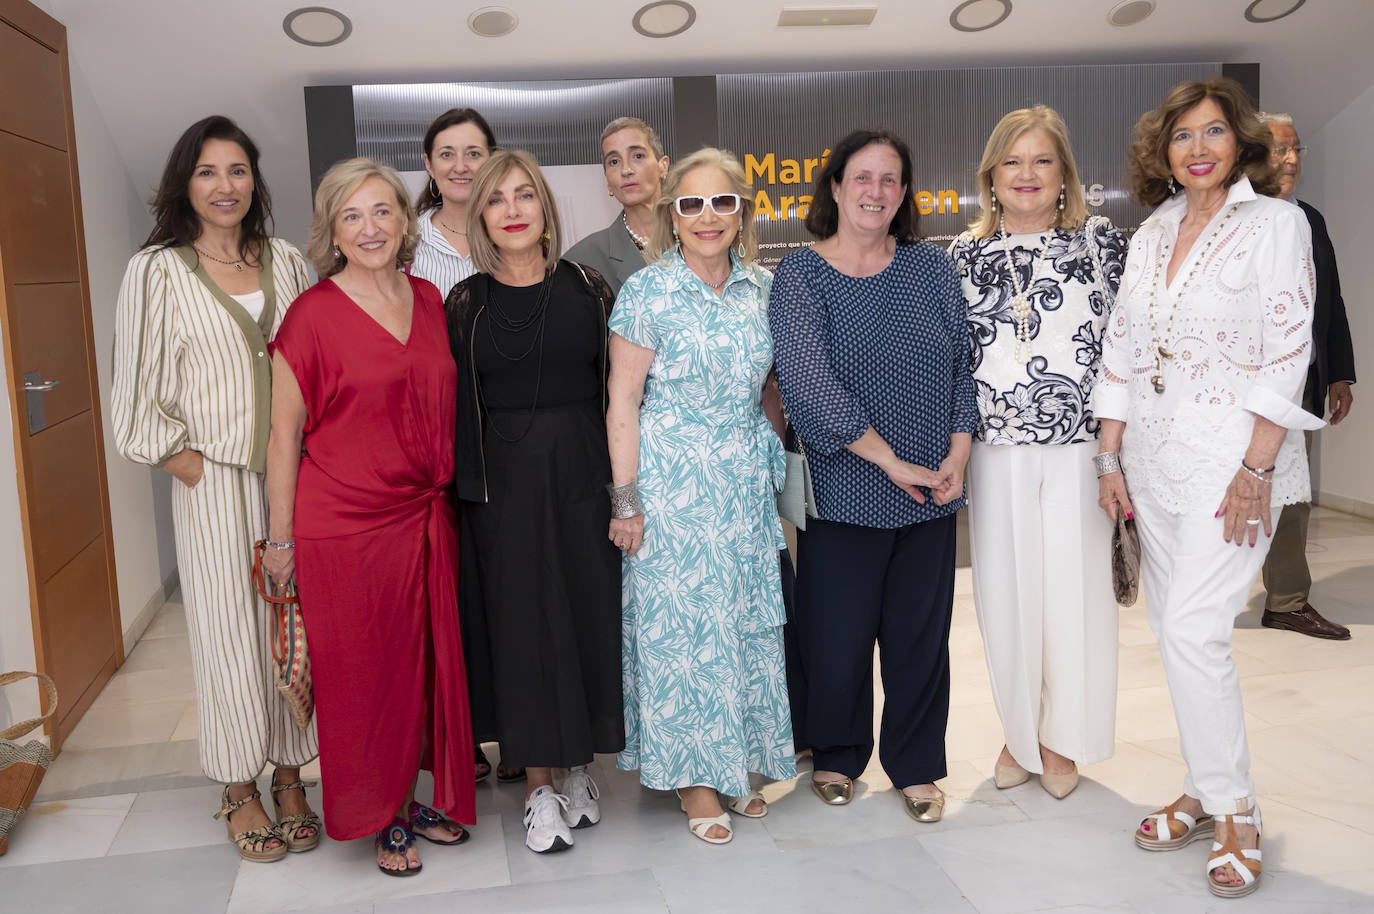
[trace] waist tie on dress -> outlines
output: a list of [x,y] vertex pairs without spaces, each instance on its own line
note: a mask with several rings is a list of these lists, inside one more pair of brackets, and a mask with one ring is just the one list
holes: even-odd
[[[475,768],[467,686],[459,624],[457,583],[458,555],[456,516],[446,485],[422,491],[410,502],[425,513],[425,546],[423,574],[429,599],[429,628],[432,639],[433,682],[430,695],[425,757],[434,779],[434,806],[462,824],[475,824],[475,797],[472,787],[475,777]],[[452,559],[446,563],[442,557],[446,551]]]
[[776,493],[782,490],[785,481],[786,459],[782,442],[761,406],[734,411],[706,410],[656,399],[642,408],[641,421],[669,424],[676,422],[690,423],[733,433],[750,456],[747,463],[751,476],[763,484],[765,491],[749,493],[759,501],[745,513],[747,528],[738,532],[747,538],[738,551],[742,567],[740,586],[744,589],[743,611],[737,615],[736,626],[739,632],[756,632],[783,625],[786,620],[782,600],[765,599],[765,591],[781,589],[778,551],[786,547],[776,505]]

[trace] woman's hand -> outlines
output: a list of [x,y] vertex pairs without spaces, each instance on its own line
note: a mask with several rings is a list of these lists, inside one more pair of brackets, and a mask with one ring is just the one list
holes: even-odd
[[931,487],[934,504],[943,506],[955,500],[963,494],[965,462],[950,455],[943,461],[936,472],[939,481]]
[[644,514],[640,514],[629,518],[617,518],[610,521],[608,537],[626,556],[633,556],[643,543]]
[[162,469],[172,475],[188,488],[194,488],[204,476],[204,457],[199,451],[187,448],[174,455],[162,464]]
[[[922,466],[895,459],[883,468],[891,481],[914,498],[919,503],[923,503],[927,500],[918,487],[935,490],[942,478],[939,473]],[[962,474],[959,482],[962,486]]]
[[1255,547],[1261,523],[1266,536],[1273,536],[1270,511],[1271,484],[1268,480],[1263,482],[1242,467],[1235,474],[1217,511],[1217,516],[1223,518],[1223,534],[1226,542],[1233,542],[1239,547],[1247,538],[1250,546]]
[[273,594],[289,585],[294,575],[294,548],[280,549],[269,546],[265,550],[262,564],[264,572],[272,584]]
[[1116,522],[1118,509],[1124,511],[1127,519],[1132,520],[1134,516],[1123,473],[1119,470],[1099,477],[1099,505],[1113,522]]

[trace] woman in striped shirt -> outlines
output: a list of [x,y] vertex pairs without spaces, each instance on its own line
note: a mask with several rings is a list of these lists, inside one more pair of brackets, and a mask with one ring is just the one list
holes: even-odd
[[445,298],[456,283],[475,273],[467,236],[467,210],[475,174],[497,145],[493,131],[481,114],[470,108],[453,108],[436,118],[425,133],[423,159],[429,178],[416,203],[419,228],[419,239],[409,272],[434,284]]
[[[314,847],[319,841],[320,821],[307,805],[298,767],[318,755],[314,725],[302,732],[272,680],[269,607],[255,594],[248,578],[254,542],[267,536],[263,489],[270,410],[270,371],[266,351],[288,306],[308,284],[304,258],[291,244],[270,236],[270,195],[258,167],[258,148],[229,118],[212,115],[187,128],[170,153],[154,204],[155,228],[128,266],[117,303],[111,402],[116,447],[125,458],[164,469],[178,480],[172,491],[175,543],[197,692],[201,764],[208,778],[226,784],[220,816],[227,816],[229,836],[244,859],[266,863]],[[255,780],[269,762],[276,767],[272,790],[279,821],[274,824],[261,805]]]

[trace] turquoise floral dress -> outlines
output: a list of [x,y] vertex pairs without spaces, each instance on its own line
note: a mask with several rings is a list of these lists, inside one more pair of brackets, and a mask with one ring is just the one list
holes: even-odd
[[760,405],[761,390],[773,361],[767,309],[772,276],[759,267],[736,263],[719,298],[675,256],[633,273],[621,289],[608,328],[630,342],[655,351],[641,404],[638,486],[645,517],[643,546],[624,561],[622,642],[626,743],[617,763],[622,770],[639,770],[642,784],[659,790],[706,784],[729,796],[747,795],[751,770],[777,780],[796,776],[781,630],[785,619],[777,551],[785,546],[774,495],[782,486],[786,462],[780,443]]

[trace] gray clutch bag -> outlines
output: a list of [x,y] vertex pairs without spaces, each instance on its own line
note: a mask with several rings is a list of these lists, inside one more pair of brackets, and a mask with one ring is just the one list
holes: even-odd
[[783,490],[776,495],[779,514],[782,518],[792,523],[800,530],[806,530],[807,517],[819,517],[816,510],[814,491],[807,461],[804,451],[796,452],[785,450],[786,462],[786,472]]

